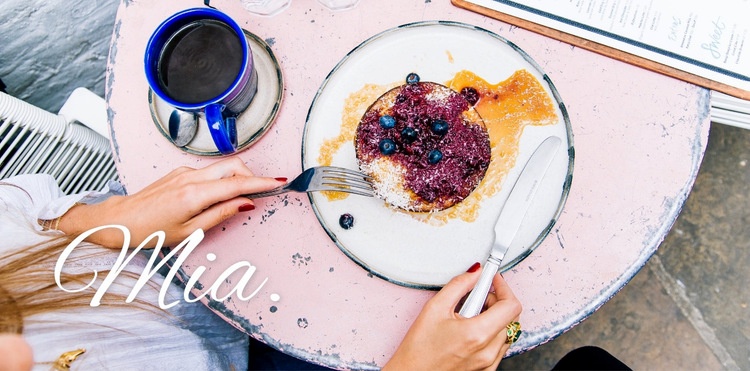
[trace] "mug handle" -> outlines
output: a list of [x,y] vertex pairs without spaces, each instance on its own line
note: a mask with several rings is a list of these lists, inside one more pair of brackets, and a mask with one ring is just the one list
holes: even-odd
[[212,138],[220,153],[227,155],[234,153],[237,147],[237,138],[236,117],[229,117],[225,118],[222,113],[226,107],[221,104],[211,104],[205,107],[205,115]]

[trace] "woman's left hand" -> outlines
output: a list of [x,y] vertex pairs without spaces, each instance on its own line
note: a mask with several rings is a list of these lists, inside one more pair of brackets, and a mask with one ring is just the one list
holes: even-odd
[[[58,228],[67,234],[81,233],[95,227],[106,225],[122,225],[129,229],[131,236],[131,245],[138,245],[147,237],[157,231],[164,231],[166,235],[165,245],[171,246],[182,241],[197,229],[207,230],[239,213],[255,209],[252,201],[240,195],[244,194],[272,189],[285,183],[285,178],[256,177],[238,156],[217,162],[202,169],[183,167],[176,169],[135,194],[126,196],[113,196],[101,203],[90,205],[79,205],[72,208],[61,218]],[[111,248],[123,248],[123,232],[113,229],[106,229],[90,235],[87,241]],[[146,247],[153,247],[157,241],[152,241]]]

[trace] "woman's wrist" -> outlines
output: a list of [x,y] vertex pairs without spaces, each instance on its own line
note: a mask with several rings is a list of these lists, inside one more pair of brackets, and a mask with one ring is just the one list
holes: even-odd
[[[77,203],[59,218],[57,222],[56,229],[67,235],[74,236],[85,232],[93,228],[108,224],[106,213],[112,206],[108,205],[121,196],[114,196],[102,202],[95,204],[85,204]],[[86,238],[86,241],[106,247],[115,248],[121,248],[121,235],[119,244],[111,234],[106,231],[101,231],[93,234]]]
[[88,212],[92,205],[77,203],[55,220],[54,229],[58,230],[68,235],[74,235],[83,232],[83,225],[87,224]]

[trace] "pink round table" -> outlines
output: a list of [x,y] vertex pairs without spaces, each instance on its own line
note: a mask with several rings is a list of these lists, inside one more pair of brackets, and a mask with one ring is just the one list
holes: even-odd
[[[295,177],[301,170],[300,147],[307,112],[319,86],[339,60],[368,37],[398,25],[425,20],[450,20],[472,24],[494,32],[512,41],[537,61],[554,82],[568,110],[573,129],[576,157],[572,186],[564,211],[546,239],[529,257],[503,275],[525,307],[521,319],[525,334],[512,347],[508,355],[520,353],[549,341],[588,317],[627,283],[649,259],[672,226],[694,182],[707,143],[709,128],[709,91],[568,45],[450,5],[449,0],[397,0],[363,1],[354,9],[333,13],[314,1],[294,0],[289,8],[272,17],[260,17],[247,12],[238,0],[222,0],[211,4],[236,19],[242,27],[267,41],[279,62],[284,80],[283,100],[274,125],[258,142],[238,154],[257,175]],[[231,299],[205,303],[232,324],[273,347],[307,361],[335,368],[375,369],[385,363],[424,304],[435,292],[398,286],[372,275],[342,253],[320,225],[305,194],[292,194],[285,198],[256,199],[257,210],[234,218],[211,230],[181,268],[189,275],[202,266],[208,267],[200,281],[206,289],[230,265],[244,260],[257,268],[247,288],[262,287],[250,300]],[[181,1],[125,0],[119,5],[107,70],[107,98],[113,147],[121,180],[132,194],[179,166],[203,167],[219,159],[186,153],[169,143],[152,122],[147,96],[148,88],[143,69],[143,55],[149,35],[164,18],[191,5]],[[215,253],[215,262],[205,258]]]

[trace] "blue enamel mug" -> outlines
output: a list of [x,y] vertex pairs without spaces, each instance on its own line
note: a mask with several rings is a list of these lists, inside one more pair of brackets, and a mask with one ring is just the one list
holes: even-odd
[[226,14],[210,8],[193,8],[176,13],[161,23],[149,39],[145,54],[145,70],[148,83],[154,94],[172,106],[180,110],[197,113],[204,112],[212,139],[220,153],[227,155],[235,152],[238,144],[237,136],[236,117],[249,106],[257,91],[257,77],[250,48],[242,28]]

